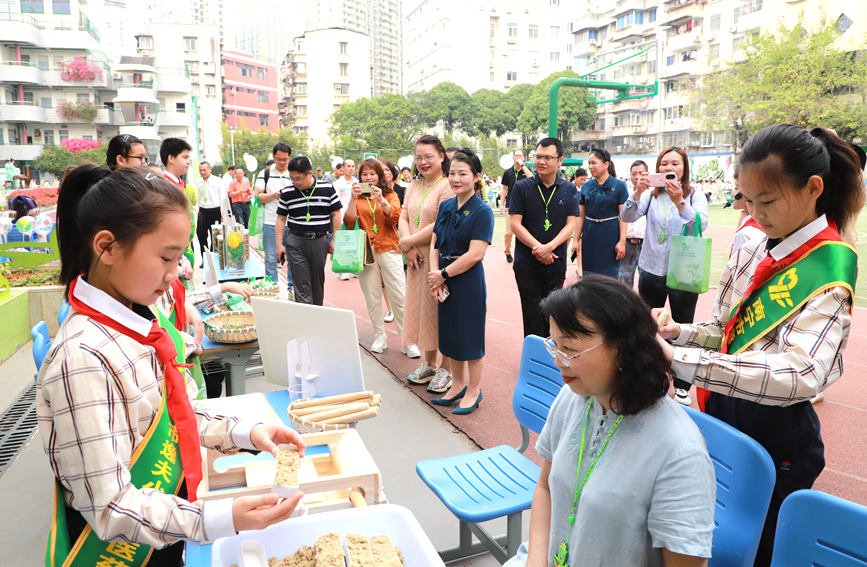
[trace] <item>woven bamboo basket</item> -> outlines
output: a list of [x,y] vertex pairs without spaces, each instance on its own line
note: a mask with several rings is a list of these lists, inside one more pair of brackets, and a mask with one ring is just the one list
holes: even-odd
[[252,311],[228,311],[215,314],[204,319],[205,332],[211,340],[218,343],[238,344],[257,340],[258,336]]

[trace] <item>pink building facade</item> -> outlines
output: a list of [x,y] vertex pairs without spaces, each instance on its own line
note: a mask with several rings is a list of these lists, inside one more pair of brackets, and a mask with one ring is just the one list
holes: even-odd
[[241,52],[222,51],[222,86],[223,116],[227,126],[239,128],[244,126],[254,131],[263,128],[276,133],[279,127],[278,100],[278,70],[275,66]]

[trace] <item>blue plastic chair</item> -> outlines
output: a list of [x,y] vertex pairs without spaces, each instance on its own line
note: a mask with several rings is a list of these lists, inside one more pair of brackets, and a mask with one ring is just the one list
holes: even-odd
[[684,408],[703,434],[711,460],[714,464],[717,486],[712,555],[708,563],[709,567],[751,567],[754,563],[775,482],[775,467],[769,454],[758,442],[729,425],[711,416],[691,408]]
[[815,490],[799,490],[789,495],[782,504],[778,518],[771,567],[781,567],[821,565],[831,567],[867,567],[867,507],[850,501]]
[[58,311],[57,317],[58,325],[62,325],[69,313],[70,305],[67,300],[64,300],[61,305]]
[[34,382],[37,379],[38,373],[50,347],[50,338],[48,329],[45,321],[41,321],[31,328],[30,334],[33,339],[32,353],[37,371],[34,375]]
[[[514,555],[522,541],[521,515],[523,511],[530,508],[541,468],[522,454],[529,443],[529,430],[540,432],[547,418],[550,407],[563,385],[560,373],[540,337],[531,335],[524,339],[520,369],[512,400],[513,412],[521,427],[522,441],[520,448],[503,445],[472,453],[443,458],[420,461],[416,468],[418,475],[459,520],[459,547],[438,551],[443,562],[451,562],[489,551],[501,564]],[[507,534],[495,537],[491,536],[477,524],[507,515]],[[480,541],[473,544],[473,534]]]

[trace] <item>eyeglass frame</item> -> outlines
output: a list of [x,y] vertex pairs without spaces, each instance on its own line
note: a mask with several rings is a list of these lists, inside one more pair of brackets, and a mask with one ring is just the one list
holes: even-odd
[[561,158],[562,156],[553,155],[555,156],[544,155],[535,155],[534,158],[535,161],[539,161],[550,162],[555,161]]
[[142,156],[134,155],[125,155],[127,156],[123,156],[127,159],[132,159],[130,158],[140,159],[142,165],[149,165],[149,159],[147,155]]
[[555,361],[559,359],[566,367],[571,367],[571,361],[597,348],[607,341],[603,338],[599,343],[585,350],[572,355],[567,355],[558,349],[551,336],[550,336],[543,341],[547,351],[555,360]]

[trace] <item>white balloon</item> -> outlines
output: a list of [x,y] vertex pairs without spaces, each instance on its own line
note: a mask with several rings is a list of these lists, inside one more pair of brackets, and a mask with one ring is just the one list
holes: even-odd
[[341,157],[334,155],[329,156],[329,160],[331,164],[332,169],[334,169],[337,165],[338,164],[343,162],[343,160]]
[[248,171],[253,172],[258,168],[258,160],[253,156],[249,154],[245,153],[243,157],[246,167]]
[[512,154],[505,154],[499,158],[499,164],[502,169],[508,169],[513,166],[514,162]]
[[408,168],[412,168],[413,163],[413,159],[414,159],[412,155],[407,155],[409,156],[404,156],[398,159],[397,165],[399,169]]

